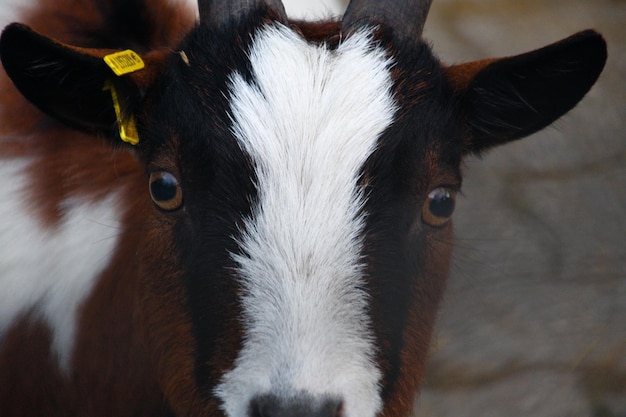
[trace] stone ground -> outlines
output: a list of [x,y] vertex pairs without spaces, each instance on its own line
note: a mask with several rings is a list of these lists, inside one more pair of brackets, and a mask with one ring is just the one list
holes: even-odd
[[626,6],[626,1],[594,0],[435,0],[425,34],[444,61],[453,62],[524,52],[586,28],[595,28],[604,34],[609,44],[609,62],[597,85],[575,110],[545,131],[492,152],[482,160],[468,163],[464,192],[456,214],[457,238],[454,267],[447,297],[441,315],[422,394],[416,405],[415,417],[514,416],[537,417],[626,417]]
[[[464,192],[455,215],[457,235],[453,271],[421,395],[413,417],[626,417],[626,0],[435,0],[424,32],[441,58],[449,63],[525,52],[563,38],[581,29],[595,28],[604,34],[609,44],[609,62],[598,84],[575,110],[545,131],[492,152],[481,160],[472,160],[467,165]],[[340,6],[326,0],[327,10],[341,11]],[[314,8],[312,0],[303,0],[303,4]]]
[[[602,31],[609,43],[609,62],[600,80],[581,105],[553,127],[526,139],[492,152],[481,160],[467,163],[464,197],[459,200],[456,216],[457,235],[453,271],[421,395],[413,417],[626,417],[626,0],[435,0],[425,32],[440,57],[447,63],[525,52],[589,27]],[[321,9],[319,0],[284,0],[291,13],[311,16],[341,12],[340,0],[325,0]],[[0,0],[0,10],[17,3],[22,0]]]

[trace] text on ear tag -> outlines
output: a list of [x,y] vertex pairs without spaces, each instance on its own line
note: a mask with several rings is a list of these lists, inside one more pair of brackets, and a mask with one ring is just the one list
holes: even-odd
[[146,66],[140,56],[135,51],[130,50],[123,51],[107,55],[104,58],[105,63],[110,67],[117,76],[121,76],[133,72],[143,69]]
[[127,116],[123,115],[121,110],[121,106],[117,92],[114,85],[111,81],[107,81],[104,86],[103,91],[110,91],[118,123],[120,137],[123,141],[136,146],[139,142],[139,137],[134,118],[132,114]]

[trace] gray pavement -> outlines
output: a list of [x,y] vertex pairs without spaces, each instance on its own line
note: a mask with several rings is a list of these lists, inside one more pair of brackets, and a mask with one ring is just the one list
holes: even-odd
[[587,28],[595,28],[604,34],[609,44],[609,62],[598,84],[574,111],[543,132],[492,152],[482,159],[468,162],[463,194],[456,213],[456,243],[453,271],[420,398],[415,409],[415,417],[575,417],[626,417],[626,1],[594,0],[434,0],[425,35],[444,62],[453,63],[493,56],[512,55],[536,48]]

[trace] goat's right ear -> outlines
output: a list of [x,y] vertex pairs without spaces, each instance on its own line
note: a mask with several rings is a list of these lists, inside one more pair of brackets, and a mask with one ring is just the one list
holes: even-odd
[[569,111],[582,99],[599,77],[607,58],[607,46],[601,35],[589,29],[537,50],[517,56],[479,61],[450,67],[446,69],[447,78],[458,96],[463,119],[466,127],[466,139],[465,148],[467,153],[480,153],[492,147],[527,136],[547,126]]
[[[63,44],[39,34],[28,27],[20,24],[11,24],[4,30],[0,39],[0,57],[7,74],[24,97],[45,113],[72,127],[91,133],[102,133],[111,138],[119,138],[118,128],[119,114],[132,114],[140,102],[143,91],[152,80],[153,76],[149,74],[153,69],[141,74],[132,74],[117,76],[105,62],[104,57],[116,51],[111,50],[82,48]],[[112,93],[116,94],[118,109],[116,113]]]

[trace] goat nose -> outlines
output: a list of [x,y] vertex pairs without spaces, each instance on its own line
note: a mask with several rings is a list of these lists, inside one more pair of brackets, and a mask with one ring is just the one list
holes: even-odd
[[316,398],[308,395],[302,395],[290,397],[286,399],[282,399],[272,395],[265,395],[254,398],[251,403],[249,417],[341,417],[342,413],[342,401],[329,397]]

